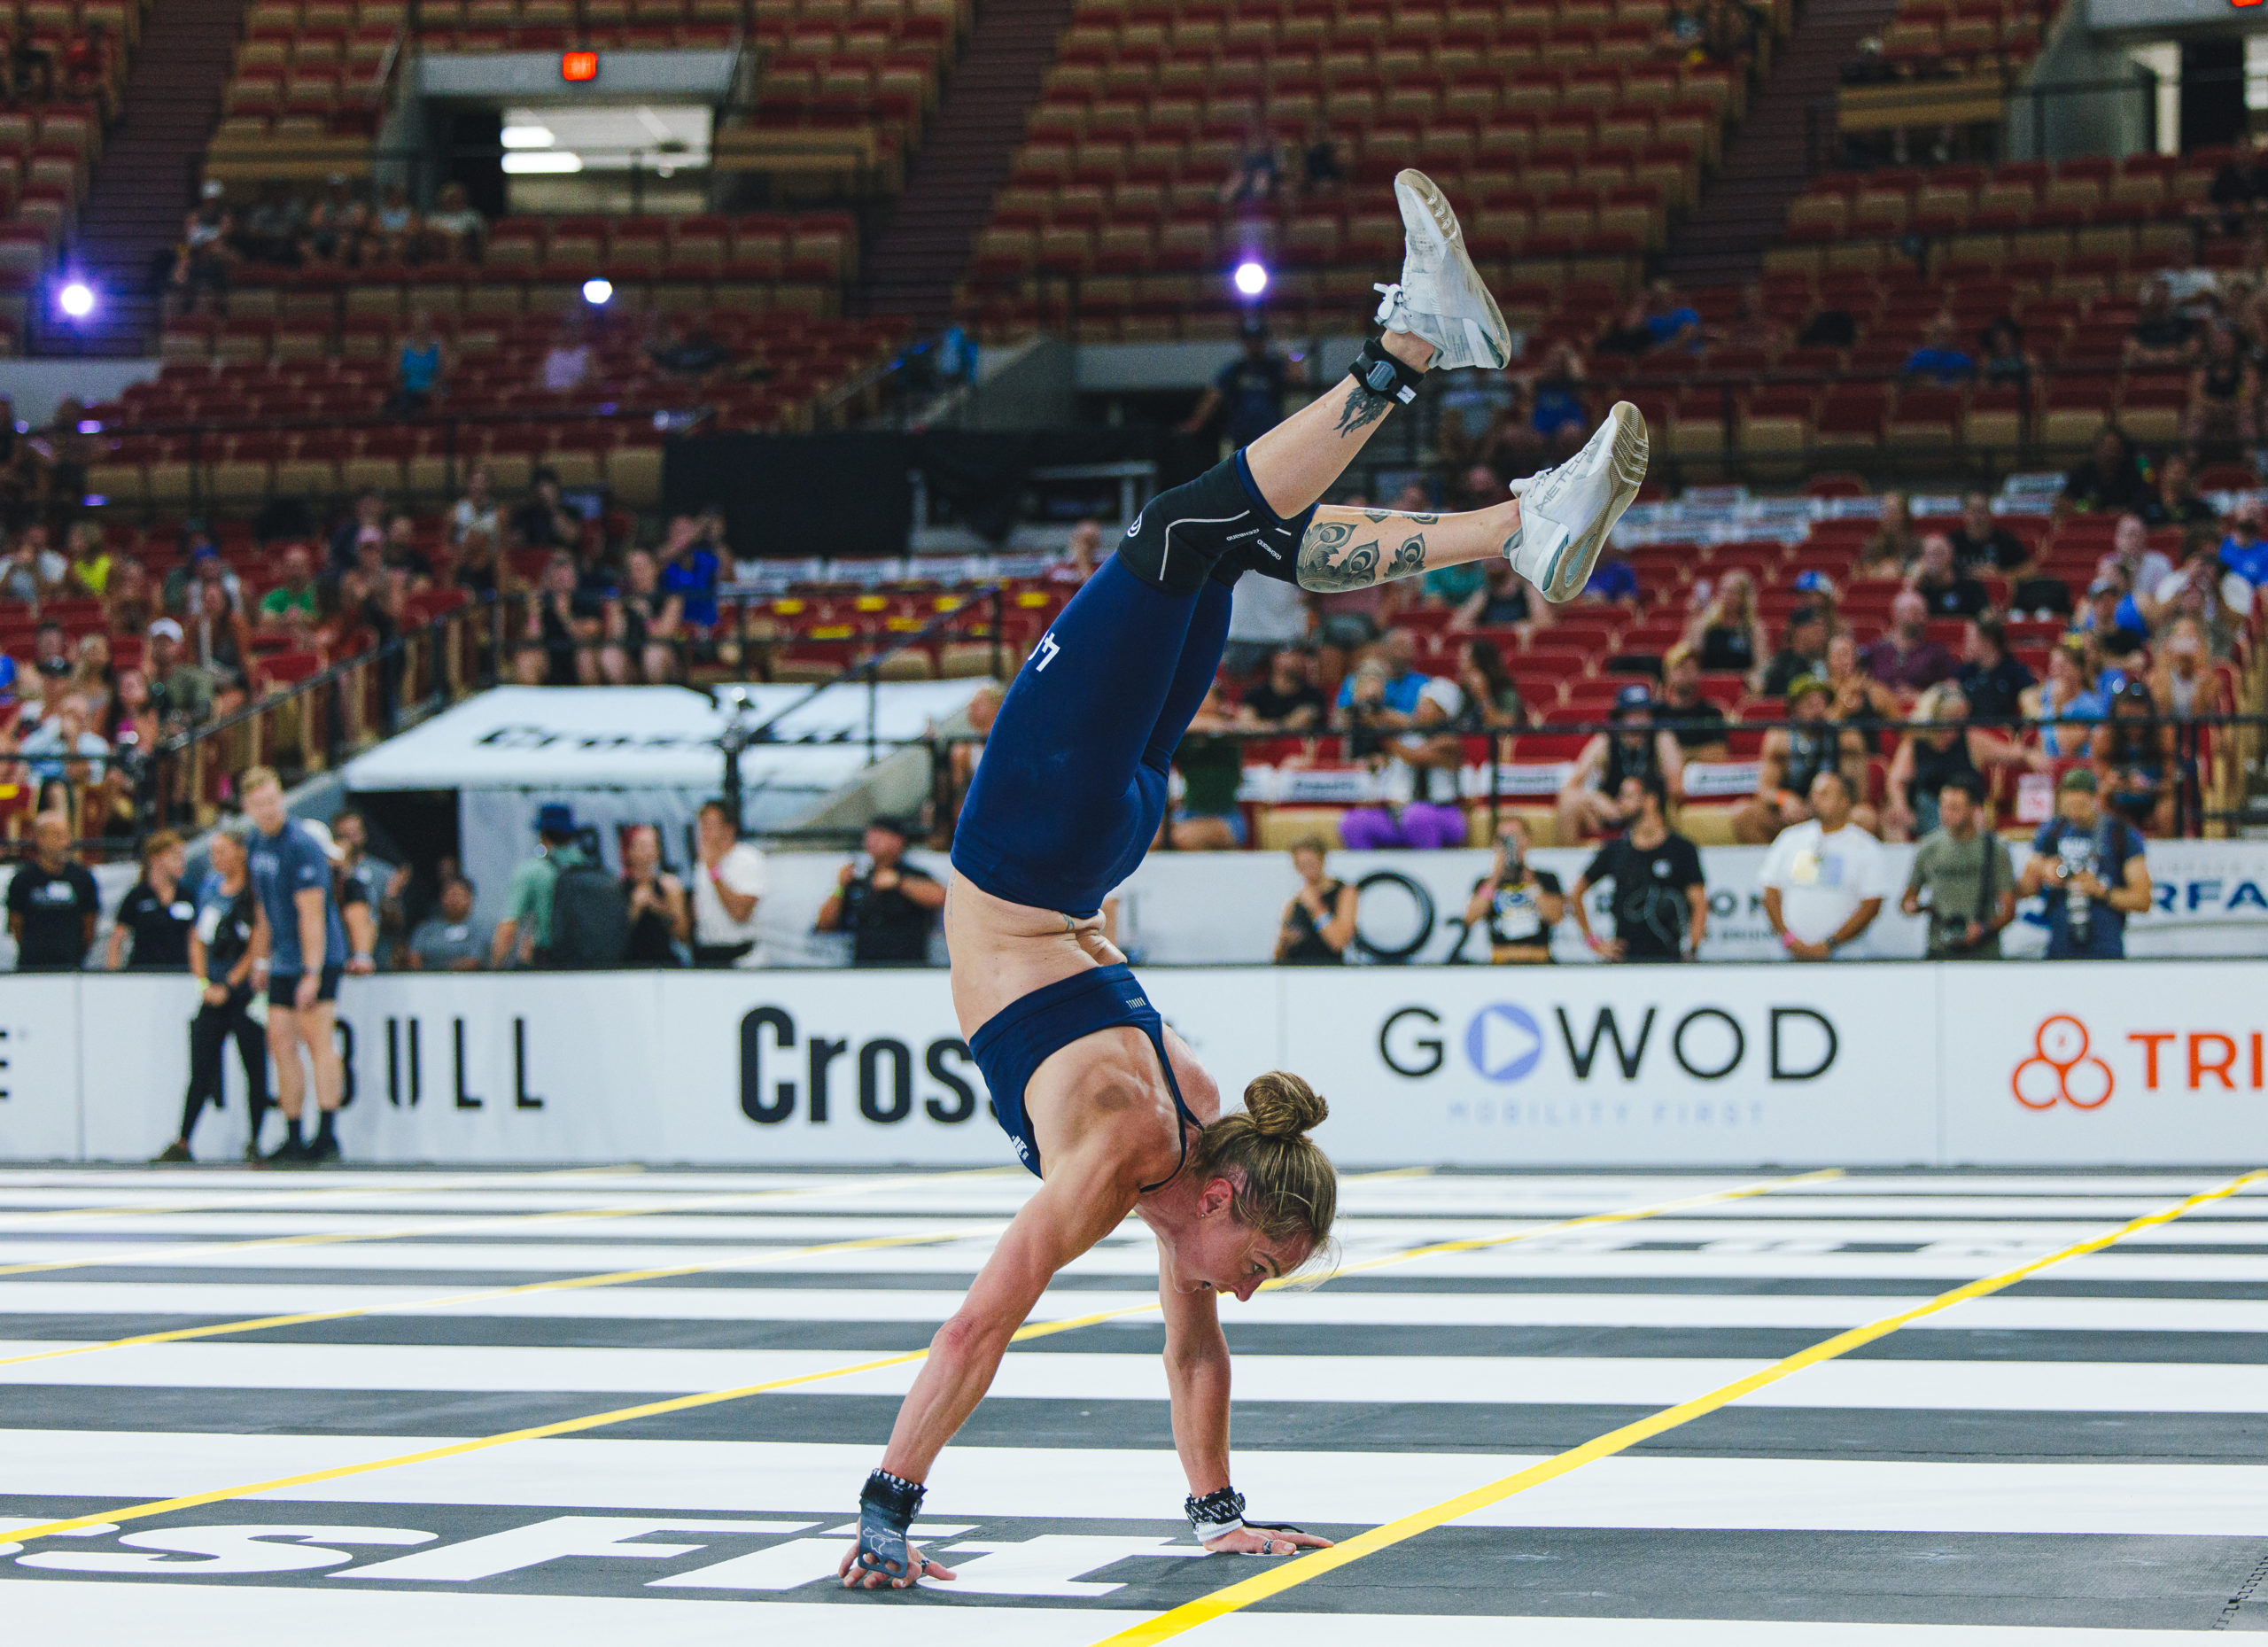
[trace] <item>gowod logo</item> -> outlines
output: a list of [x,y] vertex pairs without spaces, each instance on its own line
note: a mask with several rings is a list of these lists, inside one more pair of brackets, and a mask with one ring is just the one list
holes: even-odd
[[[1811,1006],[1774,1005],[1759,1011],[1710,1005],[1690,1007],[1672,1019],[1662,1008],[1647,1006],[1634,1024],[1610,1006],[1598,1006],[1582,1029],[1564,1005],[1550,1008],[1556,1035],[1523,1006],[1499,1001],[1479,1007],[1463,1032],[1462,1047],[1472,1072],[1491,1084],[1515,1084],[1538,1072],[1556,1044],[1574,1082],[1586,1083],[1616,1069],[1626,1084],[1639,1080],[1650,1056],[1666,1056],[1686,1077],[1705,1083],[1733,1076],[1760,1046],[1766,1077],[1775,1084],[1817,1080],[1834,1066],[1839,1053],[1839,1035],[1829,1015]],[[1376,1044],[1386,1068],[1405,1079],[1423,1080],[1441,1073],[1449,1059],[1439,1012],[1414,1004],[1397,1009],[1382,1021]]]
[[2117,1081],[2108,1063],[2091,1053],[2091,1035],[2086,1026],[2074,1016],[2058,1014],[2043,1020],[2034,1035],[2035,1055],[2018,1062],[2012,1075],[2012,1091],[2017,1101],[2030,1109],[2053,1109],[2059,1102],[2088,1111],[2101,1107],[2114,1093]]
[[1476,1071],[1485,1079],[1498,1082],[1518,1081],[1532,1072],[1542,1058],[1546,1043],[1537,1022],[1523,1009],[1507,1002],[1484,1006],[1469,1025],[1465,1039],[1466,1055]]

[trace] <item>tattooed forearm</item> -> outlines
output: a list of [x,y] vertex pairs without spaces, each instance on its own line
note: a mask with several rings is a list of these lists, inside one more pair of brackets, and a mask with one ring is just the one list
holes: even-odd
[[1391,396],[1371,392],[1359,384],[1350,385],[1348,396],[1342,406],[1336,432],[1344,435],[1362,430],[1381,419],[1394,403]]

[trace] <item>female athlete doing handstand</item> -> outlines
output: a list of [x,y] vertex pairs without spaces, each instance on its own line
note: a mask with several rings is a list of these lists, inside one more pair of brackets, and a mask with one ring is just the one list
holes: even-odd
[[1272,1556],[1328,1541],[1246,1522],[1228,1472],[1230,1363],[1216,1301],[1299,1270],[1327,1240],[1337,1200],[1334,1169],[1306,1133],[1325,1117],[1325,1103],[1297,1076],[1267,1073],[1248,1085],[1243,1110],[1223,1114],[1216,1084],[1169,1029],[1099,927],[1101,900],[1140,863],[1166,806],[1169,758],[1216,673],[1238,576],[1254,571],[1320,591],[1345,590],[1502,555],[1549,599],[1572,599],[1644,475],[1647,434],[1635,408],[1621,403],[1573,460],[1513,486],[1514,498],[1488,509],[1441,517],[1317,506],[1388,411],[1433,368],[1505,365],[1510,338],[1466,252],[1455,215],[1429,179],[1405,170],[1394,185],[1408,235],[1404,270],[1378,310],[1384,334],[1364,348],[1343,392],[1330,392],[1217,468],[1153,500],[1038,643],[1006,695],[956,827],[946,918],[955,1007],[1003,1128],[1041,1185],[1012,1222],[956,1315],[939,1330],[862,1497],[859,1540],[840,1565],[846,1584],[873,1589],[954,1576],[906,1539],[932,1464],[983,1395],[1013,1336],[1056,1274],[1136,1213],[1157,1239],[1173,1434],[1192,1490],[1185,1513],[1208,1550]]

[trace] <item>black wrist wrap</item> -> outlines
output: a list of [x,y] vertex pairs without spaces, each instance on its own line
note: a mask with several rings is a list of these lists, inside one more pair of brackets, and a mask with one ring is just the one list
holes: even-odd
[[860,1494],[861,1518],[856,1565],[864,1571],[877,1572],[894,1579],[910,1577],[911,1557],[905,1534],[927,1492],[923,1486],[878,1469],[870,1474]]
[[1414,401],[1424,376],[1383,349],[1377,338],[1367,340],[1349,369],[1366,391],[1370,388],[1376,367],[1382,362],[1393,370],[1396,386],[1391,392],[1398,403],[1407,405]]

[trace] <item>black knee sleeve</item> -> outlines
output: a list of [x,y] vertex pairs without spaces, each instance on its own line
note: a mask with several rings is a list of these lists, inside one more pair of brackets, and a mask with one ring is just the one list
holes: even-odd
[[1239,453],[1192,480],[1154,497],[1132,523],[1115,552],[1130,572],[1153,587],[1173,594],[1195,594],[1208,577],[1231,585],[1247,569],[1295,582],[1295,553],[1312,509],[1288,522],[1275,515],[1257,495]]

